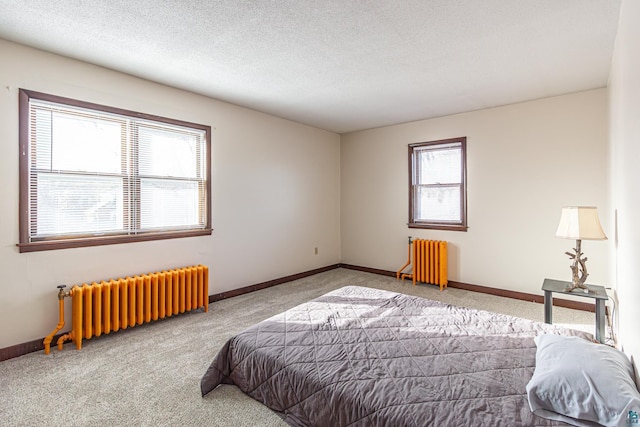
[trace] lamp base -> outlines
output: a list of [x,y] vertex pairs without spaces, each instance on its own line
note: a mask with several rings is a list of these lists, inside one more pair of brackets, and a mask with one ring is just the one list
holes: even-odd
[[573,261],[570,267],[572,271],[572,285],[566,288],[564,292],[571,292],[579,288],[583,293],[588,293],[589,291],[588,287],[584,285],[588,276],[586,265],[587,258],[583,256],[581,249],[581,239],[576,239],[576,247],[573,249],[575,253],[565,252]]
[[564,290],[566,292],[573,292],[590,293],[592,292],[588,287],[583,284],[579,283],[572,283],[571,285],[566,287]]

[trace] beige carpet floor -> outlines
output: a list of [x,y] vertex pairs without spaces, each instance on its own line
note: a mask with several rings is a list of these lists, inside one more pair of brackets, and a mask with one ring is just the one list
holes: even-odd
[[[296,305],[343,286],[354,285],[385,289],[442,301],[447,303],[508,314],[543,322],[543,305],[450,288],[442,292],[437,287],[429,285],[416,286],[387,277],[344,269],[336,269],[324,273],[211,304],[208,313],[197,311],[85,341],[79,352],[69,343],[61,352],[54,348],[49,356],[39,352],[0,362],[0,426],[279,426],[286,425],[273,412],[244,395],[234,386],[221,386],[202,399],[200,395],[199,381],[215,354],[228,338],[251,325]],[[554,322],[593,332],[595,320],[592,313],[554,307]]]

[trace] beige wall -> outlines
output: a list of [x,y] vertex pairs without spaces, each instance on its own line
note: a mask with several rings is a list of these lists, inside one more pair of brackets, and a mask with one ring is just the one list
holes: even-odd
[[616,287],[619,303],[619,339],[625,351],[634,356],[636,363],[640,361],[640,183],[640,46],[640,3],[633,0],[623,0],[609,83],[610,113],[610,146],[611,154],[610,171],[611,205],[609,214],[613,218],[617,218],[615,238],[611,241],[612,253],[612,281]]
[[[0,40],[0,262],[1,281],[0,312],[0,348],[41,338],[51,332],[57,322],[56,285],[103,279],[199,263],[207,264],[211,270],[210,294],[217,293],[337,263],[340,259],[339,223],[340,161],[339,135],[277,118],[91,65]],[[213,236],[20,254],[14,245],[18,242],[18,91],[19,87],[152,114],[210,125],[214,128],[212,142]],[[314,254],[314,247],[319,247],[319,255]]]
[[[607,113],[606,88],[574,94],[343,135],[341,149],[341,241],[342,259],[344,263],[395,271],[403,265],[407,256],[407,236],[450,241],[450,280],[542,295],[540,288],[545,277],[570,280],[569,258],[564,254],[575,242],[554,237],[562,205],[594,205],[598,207],[605,232],[611,237],[606,183],[607,151]],[[468,232],[418,230],[408,228],[408,143],[467,136],[468,208]],[[599,241],[584,241],[583,248],[589,259],[590,282],[606,284],[609,277],[607,244]]]

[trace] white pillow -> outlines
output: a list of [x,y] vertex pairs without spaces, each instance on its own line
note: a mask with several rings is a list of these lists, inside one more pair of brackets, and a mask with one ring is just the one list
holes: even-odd
[[544,418],[561,421],[578,426],[633,426],[634,416],[640,415],[640,395],[634,381],[633,367],[626,355],[614,348],[601,344],[596,344],[575,336],[541,335],[535,338],[537,347],[535,372],[526,388],[530,407],[533,413]]

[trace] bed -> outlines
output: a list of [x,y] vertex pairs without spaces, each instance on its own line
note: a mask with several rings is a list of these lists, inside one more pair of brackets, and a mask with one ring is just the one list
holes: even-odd
[[535,337],[542,334],[575,335],[594,340],[590,334],[505,315],[469,309],[388,291],[355,286],[347,286],[295,307],[255,325],[228,340],[217,354],[201,380],[201,390],[203,397],[221,384],[235,384],[245,393],[273,410],[292,426],[447,426],[452,425],[533,426],[566,425],[560,422],[540,417],[531,412],[525,389],[534,372],[536,357]]

